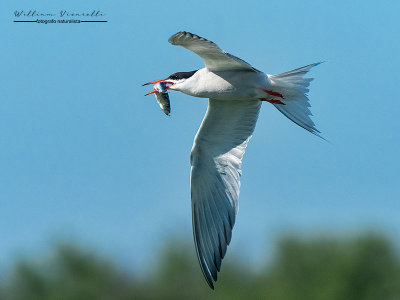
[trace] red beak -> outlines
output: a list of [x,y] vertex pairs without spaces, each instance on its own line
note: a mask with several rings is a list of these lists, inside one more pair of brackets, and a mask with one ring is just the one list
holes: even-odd
[[[155,84],[161,82],[170,84],[168,87],[166,84],[165,88],[167,89],[171,87],[174,83],[170,81],[167,81],[166,79],[163,79],[159,80],[153,81],[143,84],[142,86],[148,85],[151,84]],[[154,90],[150,92],[145,95],[146,96],[154,93],[158,91]]]
[[161,79],[161,80],[152,81],[144,84],[142,86],[148,85],[151,84],[155,84],[159,82],[166,82],[165,79]]
[[154,90],[144,95],[145,96],[152,94],[156,92],[156,90]]

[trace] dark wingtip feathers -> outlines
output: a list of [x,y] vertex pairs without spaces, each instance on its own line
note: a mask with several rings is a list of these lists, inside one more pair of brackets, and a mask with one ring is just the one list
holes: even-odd
[[214,43],[204,38],[192,33],[184,31],[180,31],[171,36],[168,40],[168,42],[174,45],[177,45],[178,40],[179,40],[182,38],[198,39],[202,41],[206,41],[211,43],[214,44]]

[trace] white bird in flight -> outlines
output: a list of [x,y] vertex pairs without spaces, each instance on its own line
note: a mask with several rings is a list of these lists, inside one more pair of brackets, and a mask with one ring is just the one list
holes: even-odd
[[188,32],[178,32],[168,39],[171,44],[181,46],[197,54],[204,60],[205,68],[189,72],[177,72],[164,79],[153,81],[144,85],[163,83],[166,89],[179,91],[192,96],[209,99],[208,108],[199,130],[196,134],[190,156],[191,170],[190,188],[191,192],[193,232],[197,255],[203,274],[209,286],[214,290],[214,282],[221,267],[221,262],[229,245],[238,207],[242,157],[254,130],[262,102],[269,102],[293,122],[321,138],[313,122],[310,118],[309,101],[306,94],[312,78],[305,78],[304,75],[319,62],[277,75],[269,75],[256,69],[246,62],[222,50],[213,42]]

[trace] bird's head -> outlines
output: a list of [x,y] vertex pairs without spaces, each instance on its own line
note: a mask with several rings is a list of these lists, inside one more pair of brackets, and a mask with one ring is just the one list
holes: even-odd
[[[143,86],[151,84],[164,83],[164,85],[165,91],[169,89],[174,90],[179,90],[179,85],[186,81],[188,79],[195,73],[198,71],[196,69],[195,71],[185,72],[179,72],[172,74],[166,78],[164,79],[153,81],[143,84]],[[159,91],[154,90],[149,93],[145,95],[148,95]]]

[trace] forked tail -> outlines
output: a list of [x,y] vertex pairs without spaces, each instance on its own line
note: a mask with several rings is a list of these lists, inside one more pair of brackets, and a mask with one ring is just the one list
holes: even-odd
[[317,130],[314,123],[311,119],[312,114],[309,108],[311,106],[307,94],[309,90],[308,87],[313,78],[305,78],[304,76],[311,68],[320,64],[321,62],[312,64],[290,71],[276,75],[268,75],[273,91],[283,95],[279,102],[271,102],[276,108],[290,120],[312,133],[324,139],[320,134],[321,132]]

